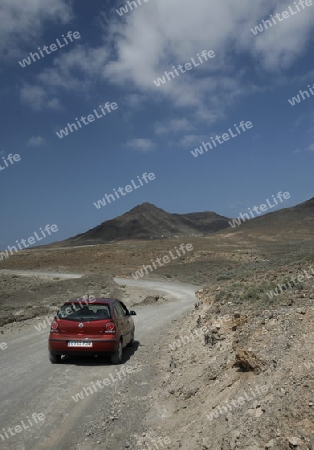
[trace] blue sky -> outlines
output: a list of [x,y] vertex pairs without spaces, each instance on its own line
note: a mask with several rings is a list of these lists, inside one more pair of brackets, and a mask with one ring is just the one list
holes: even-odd
[[[313,32],[314,5],[256,36],[249,30],[276,12],[281,12],[294,2],[266,0],[256,2],[227,0],[220,5],[215,1],[150,0],[121,17],[116,11],[118,3],[109,1],[77,2],[54,0],[52,8],[50,0],[2,0],[0,8],[1,118],[0,165],[9,154],[20,154],[21,160],[0,171],[1,205],[1,248],[28,237],[47,224],[57,224],[59,232],[53,235],[53,240],[60,240],[84,231],[125,212],[138,204],[148,201],[170,212],[214,211],[232,218],[255,205],[259,205],[279,191],[289,191],[292,197],[283,206],[292,206],[314,196],[313,179],[314,145],[314,96],[292,107],[287,100],[314,83],[313,56],[314,49]],[[196,158],[190,152],[212,137],[220,135],[242,121],[251,121],[254,128]],[[152,82],[174,66],[187,63],[203,50],[214,50],[216,57],[157,88]],[[86,116],[107,102],[117,102],[118,109],[61,139],[55,133],[77,117]],[[99,209],[92,204],[120,186],[124,187],[145,172],[154,172],[156,180]],[[23,68],[17,63],[39,47],[50,46],[69,32],[78,31],[82,37]]]

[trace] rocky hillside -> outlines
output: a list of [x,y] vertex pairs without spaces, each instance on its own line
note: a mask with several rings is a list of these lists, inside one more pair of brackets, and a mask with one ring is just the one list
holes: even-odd
[[62,243],[64,245],[81,245],[96,244],[119,240],[136,239],[141,239],[145,240],[175,237],[194,236],[201,236],[214,233],[228,226],[228,218],[224,217],[212,212],[207,212],[184,214],[171,214],[149,203],[145,203],[132,209],[128,212],[114,219],[106,221],[86,232],[78,235],[67,240]]
[[[290,239],[294,241],[301,240],[314,237],[314,198],[293,207],[283,209],[263,215],[263,216],[248,220],[233,228],[226,229],[223,233],[230,232],[247,236],[265,237]],[[249,212],[244,210],[241,214]]]
[[[152,429],[170,437],[173,448],[211,450],[290,450],[314,450],[314,381],[313,377],[314,359],[314,269],[311,273],[310,262],[278,271],[271,271],[260,276],[243,279],[237,283],[205,287],[197,292],[194,312],[186,314],[184,318],[175,322],[165,341],[158,345],[159,370],[165,367],[165,359],[169,368],[160,376],[159,385],[151,402],[151,416],[155,418],[159,414],[159,420],[151,423]],[[304,273],[303,269],[311,276],[294,285],[290,279]],[[279,295],[269,293],[276,289]],[[278,283],[283,287],[281,295]]]

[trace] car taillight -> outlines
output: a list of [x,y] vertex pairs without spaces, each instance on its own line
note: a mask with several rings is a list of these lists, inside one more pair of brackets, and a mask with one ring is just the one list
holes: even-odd
[[105,329],[105,333],[115,333],[115,324],[113,322],[109,322],[107,323],[106,324]]
[[56,320],[53,320],[51,324],[51,331],[56,332],[58,331],[59,324],[58,323]]

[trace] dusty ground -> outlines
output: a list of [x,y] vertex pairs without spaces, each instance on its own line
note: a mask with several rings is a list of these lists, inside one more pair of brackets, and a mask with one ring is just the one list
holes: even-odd
[[[311,256],[314,252],[314,240],[307,240],[301,243],[288,241],[271,242],[265,237],[252,240],[239,236],[225,234],[217,237],[167,240],[154,241],[132,241],[86,247],[66,248],[35,249],[31,251],[22,251],[0,262],[0,326],[5,323],[32,317],[48,313],[65,300],[87,294],[111,296],[123,295],[112,280],[114,276],[131,277],[135,271],[157,259],[162,258],[182,243],[192,243],[193,251],[153,271],[143,278],[179,281],[197,285],[209,283],[237,281],[259,274],[265,274],[274,270],[275,275],[280,272],[281,268]],[[61,273],[74,272],[86,275],[80,279],[64,280],[57,276],[47,279],[40,277],[26,277],[7,273],[6,269],[22,270],[51,271]],[[134,293],[136,298],[141,293]]]
[[[115,411],[119,411],[115,419],[105,420],[102,427],[93,427],[94,440],[110,436],[107,448],[116,448],[113,444],[117,445],[115,430],[130,429],[131,422],[133,431],[126,442],[124,433],[120,435],[120,448],[136,448],[142,450],[154,448],[217,450],[260,450],[264,449],[283,450],[314,450],[314,271],[313,277],[271,299],[266,294],[266,288],[275,283],[289,280],[314,263],[314,259],[303,261],[285,269],[255,276],[235,285],[205,287],[197,293],[194,310],[173,321],[171,329],[156,342],[155,332],[147,344],[151,351],[139,351],[137,356],[150,370],[149,380],[139,373],[132,379],[135,385],[132,389],[127,385],[123,386],[116,395]],[[80,448],[86,450],[91,448],[87,443]],[[170,440],[169,445],[165,445],[164,438]]]
[[[150,414],[147,418],[152,427],[161,426],[164,434],[171,438],[173,448],[189,449],[193,448],[219,450],[244,449],[248,450],[271,449],[290,449],[311,450],[314,446],[314,274],[313,279],[306,282],[299,288],[288,290],[272,301],[261,300],[233,292],[232,297],[215,286],[200,293],[194,312],[189,314],[175,326],[176,330],[169,333],[166,342],[158,348],[160,374],[158,394],[153,395]],[[166,413],[166,417],[154,421],[155,412],[162,407]],[[173,345],[175,341],[180,342],[180,347],[173,351],[169,345]],[[288,276],[299,273],[296,266],[294,270],[287,271]],[[240,405],[231,401],[244,397]],[[209,415],[215,411],[218,417]],[[264,392],[257,387],[265,386]],[[263,285],[265,281],[261,279],[259,284]]]
[[[153,448],[217,450],[242,449],[246,450],[279,449],[314,450],[314,277],[288,287],[282,294],[271,298],[267,294],[279,284],[287,286],[291,279],[314,266],[314,240],[301,242],[239,239],[227,235],[219,238],[192,239],[194,252],[153,272],[149,278],[203,285],[193,310],[174,322],[172,326],[155,328],[146,336],[144,345],[139,347],[131,359],[134,363],[144,365],[145,369],[133,375],[131,384],[125,383],[112,393],[112,409],[100,408],[98,412],[103,419],[95,422],[93,414],[88,420],[89,426],[85,441],[69,448],[87,450],[104,443],[106,449],[125,448],[144,450]],[[2,284],[0,301],[2,322],[14,321],[1,329],[13,332],[24,325],[20,320],[26,317],[50,312],[66,299],[86,294],[119,296],[129,305],[139,303],[162,307],[171,297],[128,286],[117,287],[111,276],[123,275],[132,278],[132,273],[151,260],[162,257],[179,244],[178,240],[146,242],[129,242],[74,249],[57,249],[22,252],[4,262],[2,268],[88,273],[84,277],[71,280],[30,278],[0,273]],[[170,444],[157,439],[170,439]]]
[[121,299],[129,307],[143,302],[143,304],[161,303],[167,299],[161,295],[154,295],[148,290],[131,287],[125,289],[125,285],[119,286],[115,283],[111,277],[103,274],[86,275],[81,278],[68,279],[64,280],[57,276],[48,278],[39,275],[31,277],[18,274],[6,273],[0,272],[0,281],[1,285],[0,300],[0,327],[9,323],[20,323],[26,320],[36,317],[40,318],[45,315],[50,315],[58,309],[62,303],[68,300],[81,297],[88,294],[97,297],[116,297]]
[[[121,449],[130,438],[132,427],[138,425],[147,402],[142,401],[145,391],[153,387],[153,381],[154,365],[147,363],[146,356],[152,357],[152,343],[157,341],[159,335],[167,331],[172,318],[177,317],[193,305],[195,287],[171,283],[146,282],[131,280],[124,280],[127,286],[131,281],[133,289],[136,286],[157,296],[163,295],[162,291],[173,296],[173,301],[157,302],[147,305],[139,305],[135,307],[137,314],[134,318],[136,329],[136,342],[134,346],[124,350],[123,364],[116,366],[111,365],[107,358],[67,358],[57,365],[51,365],[48,358],[47,342],[49,326],[39,329],[35,326],[40,322],[36,318],[21,322],[3,326],[0,342],[5,342],[8,348],[0,349],[0,377],[4,386],[0,391],[0,417],[1,429],[6,431],[34,413],[44,414],[45,418],[44,423],[35,425],[14,435],[0,436],[1,450],[73,450],[77,448],[94,448],[99,445],[107,450]],[[90,391],[97,381],[109,379],[110,383],[95,390]],[[120,428],[120,417],[123,412],[128,418],[126,427]],[[126,404],[123,394],[124,386],[133,400]],[[126,379],[123,375],[122,369],[131,368],[131,373],[125,372]],[[77,393],[83,393],[83,399],[76,398]],[[121,400],[124,406],[122,410],[118,405]],[[122,379],[117,377],[118,372],[122,373]]]
[[[232,236],[228,238],[222,235],[218,237],[173,239],[167,239],[147,241],[124,241],[111,244],[105,244],[93,246],[69,248],[41,248],[21,251],[0,262],[0,268],[7,269],[33,270],[86,273],[103,273],[115,276],[129,276],[143,265],[148,265],[152,261],[167,255],[168,251],[172,251],[182,243],[192,243],[193,251],[158,269],[155,273],[174,275],[186,270],[189,274],[189,267],[195,264],[205,263],[204,271],[211,266],[219,270],[227,264],[235,268],[239,263],[261,261],[265,258],[259,254],[257,247],[258,243],[236,239]],[[290,244],[284,244],[290,253]],[[181,270],[177,270],[179,266]]]

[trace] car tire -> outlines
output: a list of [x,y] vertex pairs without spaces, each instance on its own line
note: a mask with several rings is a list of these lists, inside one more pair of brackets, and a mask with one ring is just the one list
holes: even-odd
[[132,347],[134,345],[135,339],[134,341],[135,330],[133,330],[130,342],[128,343],[128,347]]
[[115,365],[120,364],[122,361],[122,354],[123,350],[122,341],[121,339],[119,342],[117,351],[112,354],[111,357],[111,363]]
[[50,362],[53,364],[57,364],[61,363],[61,355],[58,355],[50,353],[49,356]]

